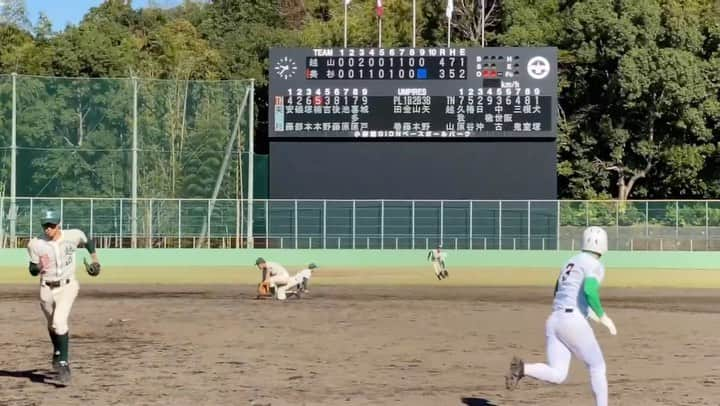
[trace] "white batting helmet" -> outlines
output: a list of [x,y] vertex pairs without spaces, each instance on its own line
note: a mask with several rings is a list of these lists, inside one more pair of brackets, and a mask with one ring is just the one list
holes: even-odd
[[592,226],[585,229],[583,233],[582,251],[592,252],[601,255],[608,251],[608,246],[607,233],[602,227]]

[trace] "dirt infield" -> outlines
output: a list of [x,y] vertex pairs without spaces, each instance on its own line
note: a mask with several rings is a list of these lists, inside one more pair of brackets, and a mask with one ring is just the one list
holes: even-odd
[[[548,313],[551,288],[481,288],[445,287],[435,286],[393,288],[313,286],[308,298],[279,302],[254,300],[253,287],[88,285],[82,288],[71,319],[71,355],[74,383],[68,388],[56,388],[50,368],[49,342],[38,304],[36,287],[4,285],[0,297],[0,339],[3,355],[0,371],[0,404],[7,405],[143,405],[417,405],[422,406],[467,405],[592,405],[589,379],[583,366],[574,360],[567,383],[558,386],[523,380],[518,390],[507,393],[502,376],[513,353],[533,361],[544,359],[544,321]],[[605,289],[604,304],[618,326],[619,335],[613,338],[602,328],[595,329],[607,359],[611,405],[718,405],[720,401],[720,290],[659,290]]]

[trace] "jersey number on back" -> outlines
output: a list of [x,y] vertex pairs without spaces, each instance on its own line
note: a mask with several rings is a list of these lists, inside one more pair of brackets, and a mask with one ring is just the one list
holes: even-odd
[[574,265],[573,263],[569,263],[566,267],[561,276],[561,282],[565,282],[571,273],[574,267]]

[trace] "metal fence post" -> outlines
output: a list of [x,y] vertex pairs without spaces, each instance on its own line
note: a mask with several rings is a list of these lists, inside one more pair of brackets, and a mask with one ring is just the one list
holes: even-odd
[[211,241],[210,243],[211,237],[211,213],[212,209],[213,201],[209,199],[207,203],[208,203],[207,211],[207,248],[211,248]]
[[33,208],[34,204],[34,200],[33,198],[29,198],[30,201],[29,206],[30,204],[29,222],[30,220],[29,229],[30,232],[29,235],[31,238],[33,235],[33,213],[34,209]]
[[679,237],[679,201],[676,200],[675,203],[676,209],[675,207],[676,214],[675,235],[676,243]]
[[352,202],[352,249],[356,249],[356,202],[354,199]]
[[709,204],[707,200],[705,202],[706,219],[705,224],[706,250],[708,249],[709,245]]
[[119,202],[119,235],[118,248],[122,248],[123,244],[122,237],[123,239],[123,199],[121,198]]
[[[619,219],[620,205],[620,201],[616,199],[616,245],[615,249],[619,249],[620,244],[619,243],[620,236],[619,229]],[[626,204],[628,203],[623,203]]]
[[322,248],[326,250],[327,240],[327,201],[325,198],[323,201],[323,241]]
[[560,240],[561,218],[561,207],[559,199],[556,204],[557,208],[556,231],[556,251],[560,251]]
[[502,201],[498,201],[498,250],[502,250]]
[[153,241],[153,200],[152,198],[147,201],[148,205],[148,218],[145,219],[148,225],[147,230],[148,233],[147,238],[147,247],[152,249]]
[[411,202],[411,235],[412,239],[411,246],[412,249],[415,249],[415,202],[413,199]]
[[531,250],[531,202],[532,201],[528,200],[527,205],[527,250]]
[[444,202],[442,199],[440,202],[440,240],[440,244],[442,244],[444,239]]
[[468,247],[471,251],[473,248],[473,202],[474,201],[470,200],[469,205],[469,213],[468,217],[469,231],[469,247]]
[[89,232],[90,234],[89,236],[91,239],[94,238],[94,199],[90,199],[90,228]]
[[385,221],[384,214],[385,209],[384,200],[381,200],[381,204],[380,223],[380,250],[384,249],[384,225]]
[[177,226],[178,232],[178,236],[177,234],[178,242],[178,248],[182,248],[182,235],[181,231],[182,223],[182,199],[179,199],[178,202],[178,228]]
[[265,199],[265,239],[266,243],[265,244],[265,248],[269,248],[270,230],[270,220],[269,203],[269,199]]
[[236,205],[236,221],[235,228],[236,226],[235,235],[235,248],[238,249],[241,247],[242,223],[241,222],[242,213],[241,210],[241,199],[235,199]]
[[646,200],[645,203],[645,236],[646,238],[649,237],[649,201]]
[[296,198],[294,201],[294,216],[293,214],[294,220],[294,246],[296,250],[298,247],[298,202]]

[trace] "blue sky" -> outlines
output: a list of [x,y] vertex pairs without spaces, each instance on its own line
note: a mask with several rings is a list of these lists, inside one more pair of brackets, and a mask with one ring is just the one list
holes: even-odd
[[[36,22],[40,12],[44,12],[51,20],[55,31],[60,31],[65,27],[67,23],[77,24],[90,9],[99,5],[104,1],[101,0],[27,0],[27,6],[28,16],[32,24]],[[141,8],[147,6],[149,1],[154,5],[163,7],[168,6],[173,6],[181,3],[181,0],[133,0],[132,3],[134,8]]]

